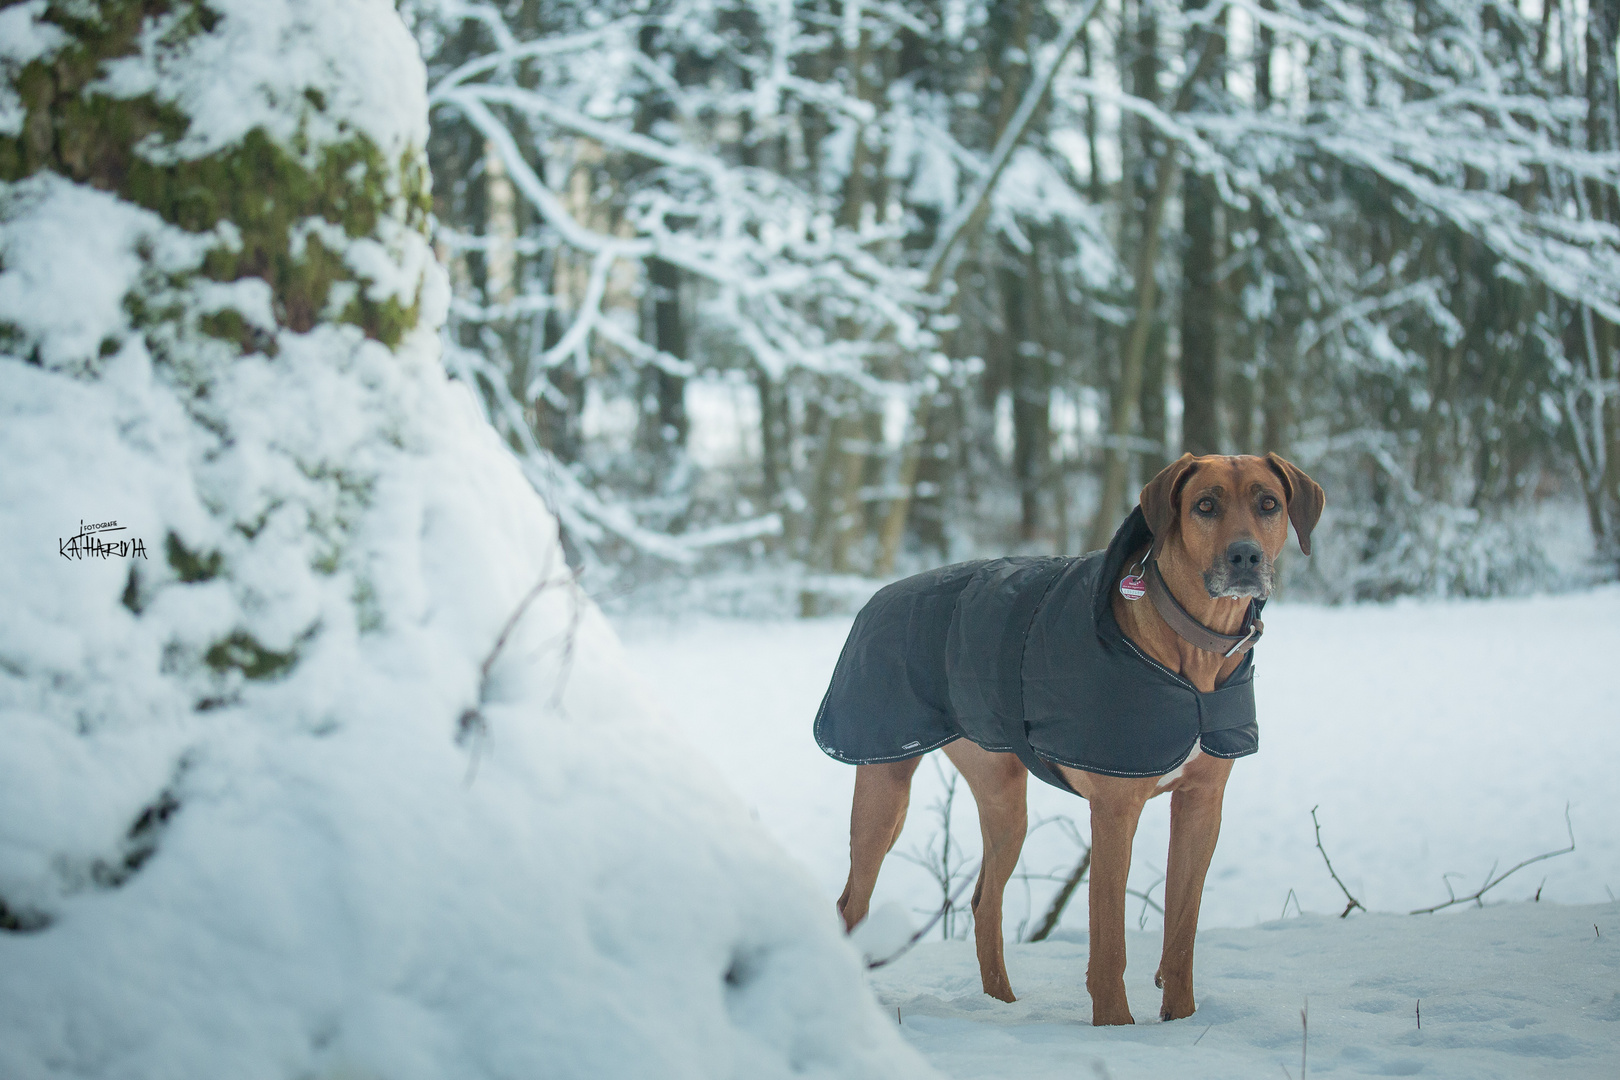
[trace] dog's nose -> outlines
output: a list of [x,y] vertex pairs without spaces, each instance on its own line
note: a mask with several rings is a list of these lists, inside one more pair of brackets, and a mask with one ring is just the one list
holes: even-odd
[[1253,540],[1244,539],[1231,542],[1226,551],[1226,557],[1229,567],[1235,571],[1250,571],[1258,569],[1263,561],[1263,552],[1259,544]]

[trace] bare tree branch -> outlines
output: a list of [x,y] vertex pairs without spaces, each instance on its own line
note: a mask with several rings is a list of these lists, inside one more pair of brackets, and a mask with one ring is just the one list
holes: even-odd
[[1057,926],[1065,909],[1077,888],[1088,874],[1092,851],[1090,845],[1086,845],[1078,861],[1049,906],[1040,925],[1026,940],[1030,942],[1044,941]]
[[1035,77],[992,152],[989,163],[971,194],[956,207],[940,228],[938,237],[925,262],[927,273],[926,291],[935,293],[948,275],[950,256],[959,239],[977,231],[989,209],[991,196],[1014,151],[1022,140],[1036,111],[1050,89],[1054,76],[1086,25],[1101,5],[1101,0],[1089,0],[1060,29],[1048,60]]

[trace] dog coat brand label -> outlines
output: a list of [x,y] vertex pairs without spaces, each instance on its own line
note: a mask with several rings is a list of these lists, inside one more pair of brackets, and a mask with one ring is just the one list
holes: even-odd
[[1119,592],[1129,601],[1135,601],[1144,596],[1146,591],[1144,579],[1141,575],[1127,575],[1119,582]]
[[901,747],[902,750],[913,750],[921,745],[920,741],[913,741],[906,744]]

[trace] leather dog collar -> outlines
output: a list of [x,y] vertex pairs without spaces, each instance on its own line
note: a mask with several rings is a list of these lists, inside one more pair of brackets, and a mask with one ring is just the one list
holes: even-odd
[[1163,579],[1155,557],[1147,560],[1146,591],[1155,609],[1176,634],[1196,648],[1229,657],[1247,652],[1257,643],[1263,632],[1263,624],[1258,615],[1256,602],[1252,599],[1244,620],[1242,631],[1237,636],[1219,633],[1199,622],[1184,609],[1171,593]]

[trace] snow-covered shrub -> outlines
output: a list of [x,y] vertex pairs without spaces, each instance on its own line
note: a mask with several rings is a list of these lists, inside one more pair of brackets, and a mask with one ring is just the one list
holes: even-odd
[[567,575],[553,520],[463,387],[446,379],[436,344],[447,291],[426,239],[425,91],[416,49],[386,0],[32,1],[0,10],[0,1077],[172,1078],[913,1075],[927,1071],[873,1005],[830,909],[712,776],[659,726],[605,623]]
[[1550,495],[1470,506],[1466,477],[1455,477],[1440,498],[1417,490],[1401,458],[1394,453],[1360,454],[1347,451],[1317,456],[1308,466],[1328,492],[1329,502],[1313,535],[1313,552],[1308,560],[1286,552],[1282,568],[1284,594],[1336,603],[1389,600],[1398,597],[1480,597],[1582,588],[1613,575],[1612,568],[1595,558],[1582,508],[1568,496]]

